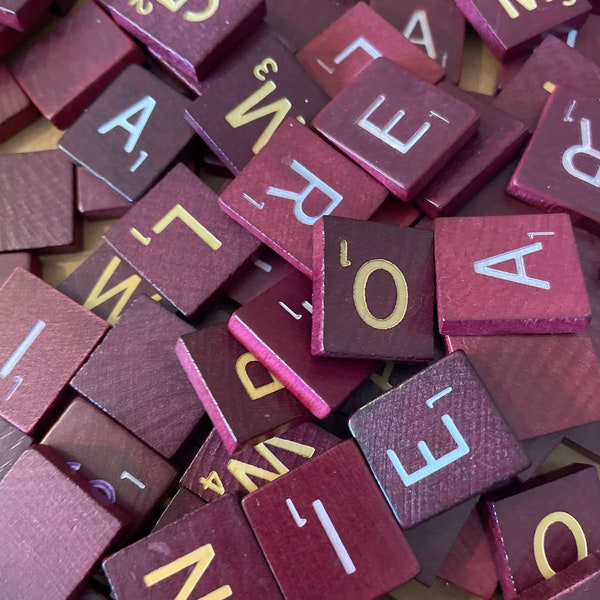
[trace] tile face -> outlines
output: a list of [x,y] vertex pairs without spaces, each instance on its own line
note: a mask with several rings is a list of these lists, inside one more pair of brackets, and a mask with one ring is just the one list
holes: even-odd
[[316,227],[313,238],[316,269],[313,284],[313,318],[311,350],[314,355],[373,358],[411,362],[425,362],[434,358],[433,322],[434,316],[434,292],[433,235],[427,231],[338,217],[325,217]]
[[384,394],[355,413],[349,423],[352,434],[357,440],[401,527],[409,529],[444,511],[483,492],[499,482],[505,481],[528,465],[528,459],[498,411],[486,389],[462,352],[455,352],[434,364],[406,382]]
[[121,507],[132,517],[134,528],[139,526],[163,497],[176,476],[176,470],[162,458],[116,422],[86,400],[77,397],[69,406],[42,440],[43,445],[51,448],[65,459],[71,467],[82,475],[95,487],[105,494],[109,501]]
[[309,419],[311,415],[298,400],[249,352],[228,332],[227,323],[204,328],[180,338],[177,343],[176,352],[180,362],[210,418],[222,439],[227,450],[231,453],[269,438]]
[[173,161],[191,139],[193,132],[183,119],[183,112],[190,101],[144,69],[136,65],[125,70],[60,140],[58,146],[74,160],[85,167],[130,201],[137,201]]
[[[88,3],[69,15],[51,33],[35,44],[12,65],[12,71],[19,83],[43,115],[61,130],[69,127],[129,63],[142,62],[142,54],[137,47],[95,3]],[[72,68],[73,55],[78,57],[77,69]]]
[[412,199],[477,130],[479,123],[477,113],[471,108],[384,58],[379,58],[361,72],[359,76],[319,113],[314,122],[315,128],[403,201]]
[[178,164],[131,210],[105,234],[104,239],[169,301],[186,316],[192,315],[208,302],[236,271],[258,251],[261,243],[219,210],[215,193],[182,164]]
[[104,561],[103,566],[115,595],[123,598],[157,600],[168,598],[221,598],[236,597],[251,600],[280,599],[281,595],[235,497],[228,496],[202,508],[123,549]]
[[455,84],[459,83],[461,74],[465,29],[465,20],[462,14],[455,4],[440,0],[412,0],[404,2],[398,2],[394,0],[371,0],[370,6],[400,31],[413,43],[444,68],[446,73],[445,81]]
[[85,167],[76,166],[77,205],[78,211],[90,220],[114,218],[119,218],[125,214],[132,205],[128,200],[119,193],[89,171]]
[[591,312],[569,216],[562,214],[552,215],[528,215],[493,217],[454,217],[438,219],[434,222],[439,329],[442,334],[477,335],[527,333],[558,333],[582,331],[589,323]]
[[175,454],[203,415],[204,411],[192,387],[180,366],[174,351],[177,338],[193,331],[192,327],[147,297],[140,297],[123,314],[120,321],[109,333],[84,366],[72,380],[71,385],[146,443],[168,459]]
[[209,503],[225,494],[234,494],[241,496],[254,491],[266,483],[272,481],[294,469],[338,444],[340,440],[315,424],[305,423],[249,448],[238,452],[231,456],[226,450],[222,441],[216,430],[211,432],[181,479],[181,484]]
[[61,153],[55,150],[39,152],[18,154],[8,154],[0,156],[0,210],[2,217],[0,224],[0,251],[36,249],[51,249],[60,250],[74,243],[74,227],[73,166]]
[[331,214],[362,219],[368,218],[385,199],[388,192],[377,181],[332,148],[311,130],[292,119],[287,119],[265,147],[221,194],[219,202],[224,211],[307,276],[312,275],[312,226],[324,216]]
[[11,137],[35,121],[39,116],[38,111],[20,87],[6,66],[0,64],[0,94],[2,98],[2,103],[0,106],[0,143]]
[[311,281],[298,272],[283,279],[261,295],[234,312],[228,324],[230,332],[247,348],[318,418],[324,418],[339,407],[353,390],[377,368],[377,362],[335,358],[313,357],[310,352],[312,306],[311,301]]
[[303,123],[310,123],[319,110],[327,103],[327,97],[309,77],[272,33],[267,28],[262,28],[247,40],[203,82],[200,97],[186,110],[186,117],[194,129],[235,176],[262,149],[287,116],[292,117]]
[[31,438],[5,420],[0,418],[0,481],[5,475],[23,452],[28,449],[32,442]]
[[60,393],[106,331],[108,324],[31,274],[18,268],[0,289],[0,329],[3,333],[0,345],[0,397],[3,401],[0,410],[1,416],[26,433],[31,433],[52,408]]
[[67,465],[40,447],[25,452],[0,483],[0,520],[4,542],[0,549],[0,583],[5,600],[18,600],[35,597],[42,588],[44,596],[50,600],[64,600],[78,597],[78,592],[92,574],[94,569],[128,522],[125,513],[101,505],[88,493],[93,489],[83,478],[72,473]]
[[296,58],[309,74],[329,96],[333,97],[354,80],[359,73],[376,59],[383,56],[430,83],[434,84],[444,76],[444,69],[406,39],[400,32],[366,4],[360,2],[338,19],[323,32],[312,40],[297,53]]

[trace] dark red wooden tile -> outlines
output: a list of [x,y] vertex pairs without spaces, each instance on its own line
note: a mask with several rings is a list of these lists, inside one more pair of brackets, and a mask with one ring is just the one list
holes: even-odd
[[274,33],[263,27],[247,40],[203,82],[200,96],[186,111],[186,117],[194,129],[235,175],[262,149],[286,117],[293,117],[304,123],[309,123],[327,101],[327,97],[279,42]]
[[137,201],[176,158],[194,134],[183,118],[183,111],[190,101],[144,69],[136,65],[128,68],[114,81],[90,108],[59,141],[59,147],[73,159],[85,167],[130,201]]
[[229,330],[246,347],[318,418],[324,418],[343,403],[347,395],[355,389],[378,365],[375,361],[359,361],[351,359],[313,357],[310,352],[312,306],[310,302],[312,282],[298,272],[288,276],[236,311],[229,320]]
[[563,214],[486,217],[453,217],[437,219],[434,223],[438,319],[440,333],[444,334],[474,335],[529,333],[558,333],[582,331],[589,323],[591,312],[569,216]]
[[2,0],[0,7],[0,24],[4,25],[16,30],[21,31],[29,30],[42,13],[46,12],[50,5],[51,0]]
[[4,477],[9,470],[24,451],[28,449],[32,442],[31,438],[12,425],[4,419],[0,418],[0,480]]
[[588,554],[599,550],[600,542],[599,512],[600,504],[600,485],[595,468],[587,465],[571,465],[558,471],[533,479],[522,489],[517,488],[507,495],[500,493],[485,502],[487,526],[493,537],[492,547],[498,574],[504,597],[510,599]]
[[4,141],[20,131],[32,123],[39,117],[39,113],[20,87],[6,66],[0,64],[0,94],[2,98],[2,103],[0,106],[0,143]]
[[175,345],[179,336],[193,332],[192,327],[147,297],[141,296],[122,315],[118,324],[113,328],[70,384],[150,446],[168,458],[176,453],[205,412],[175,355]]
[[152,533],[157,531],[202,507],[207,503],[201,499],[197,495],[182,487],[183,488],[179,488],[163,512],[153,528]]
[[105,234],[104,239],[169,301],[186,316],[194,314],[207,303],[244,263],[248,262],[259,249],[261,243],[219,210],[216,194],[180,162],[155,186],[146,194],[142,200]]
[[119,193],[89,171],[86,168],[78,166],[75,170],[76,176],[76,187],[77,208],[80,213],[90,220],[116,218],[120,218],[131,208],[132,204]]
[[41,275],[42,266],[41,262],[37,256],[27,252],[13,252],[9,253],[4,253],[0,254],[0,286],[4,283],[12,273],[15,268],[20,267],[39,276]]
[[2,216],[0,223],[0,251],[36,249],[68,250],[74,241],[74,211],[73,166],[69,160],[56,150],[17,154],[7,154],[0,156],[0,212]]
[[7,600],[20,600],[36,597],[42,589],[44,597],[50,600],[74,600],[94,571],[103,555],[107,552],[128,522],[127,516],[115,507],[102,505],[90,495],[94,488],[47,449],[38,447],[26,451],[0,483],[0,524],[4,542],[0,547],[0,583],[3,597]]
[[413,0],[402,2],[394,0],[370,0],[371,7],[393,25],[431,58],[436,61],[445,69],[446,75],[445,80],[454,84],[458,84],[461,76],[463,50],[465,30],[465,20],[462,14],[455,4],[444,0]]
[[493,402],[492,398],[462,352],[455,352],[434,364],[399,386],[384,394],[355,413],[350,420],[350,427],[402,528],[409,529],[506,480],[528,466],[527,458]]
[[[136,46],[95,3],[88,3],[71,13],[49,34],[29,48],[12,66],[12,73],[42,114],[61,130],[69,127],[118,75],[129,64],[142,61],[142,54]],[[74,57],[78,58],[75,67]]]
[[287,119],[265,147],[221,194],[219,202],[224,211],[307,276],[312,275],[312,226],[326,214],[367,219],[387,196],[387,190],[361,169],[331,147],[308,128],[292,119]]
[[42,444],[51,448],[57,452],[94,485],[106,493],[109,499],[125,510],[133,519],[133,524],[136,528],[146,519],[157,504],[162,500],[176,475],[175,469],[161,457],[107,415],[82,398],[76,398],[69,406],[42,440]]
[[314,121],[315,128],[402,200],[410,200],[420,191],[477,130],[480,120],[473,109],[436,87],[411,74],[385,58],[379,58],[359,74],[355,80],[321,111]]
[[230,495],[199,509],[116,553],[104,561],[103,566],[115,595],[119,598],[157,600],[168,598],[201,598],[222,599],[236,597],[252,600],[281,599],[280,594],[258,545],[236,499]]
[[322,598],[339,597],[355,600],[367,600],[388,592],[410,579],[418,572],[419,566],[403,534],[396,524],[393,517],[354,442],[348,440],[282,478],[245,497],[242,505],[286,600],[300,600],[309,597],[317,590]]
[[340,17],[324,31],[312,40],[297,53],[296,58],[308,73],[330,97],[334,97],[355,79],[357,75],[376,59],[383,56],[430,83],[434,84],[444,76],[444,69],[408,40],[392,25],[366,4],[361,1]]
[[0,409],[0,415],[26,433],[31,433],[52,408],[62,390],[107,330],[108,324],[31,274],[19,267],[0,289],[0,329],[3,333],[0,345],[0,396],[3,400]]
[[230,456],[217,432],[211,432],[181,479],[181,484],[208,502],[230,493],[240,496],[254,491],[263,485],[293,470],[308,460],[321,454],[339,443],[339,439],[312,423],[306,423],[278,435],[251,448],[245,449]]
[[413,362],[426,362],[434,357],[433,323],[434,319],[434,285],[433,236],[431,232],[409,228],[330,216],[316,224],[313,239],[315,271],[313,285],[313,315],[311,349],[313,355],[368,358]]

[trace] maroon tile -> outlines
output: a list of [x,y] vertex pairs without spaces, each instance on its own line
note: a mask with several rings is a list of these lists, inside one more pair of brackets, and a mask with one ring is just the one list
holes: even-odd
[[50,5],[51,0],[2,0],[0,7],[0,24],[4,25],[19,31],[26,31],[32,26],[42,13],[46,12]]
[[204,506],[206,502],[185,488],[179,488],[163,512],[150,533],[155,532]]
[[15,268],[20,267],[35,274],[40,277],[42,268],[41,262],[37,256],[27,252],[11,252],[0,254],[0,286],[4,283],[12,273]]
[[28,449],[32,442],[31,438],[12,425],[4,419],[0,418],[0,480],[3,478],[23,452]]
[[120,218],[131,208],[132,204],[118,192],[112,188],[85,168],[78,166],[75,171],[76,175],[76,187],[77,208],[80,213],[90,220],[116,218]]
[[40,115],[36,108],[22,90],[6,66],[0,64],[0,94],[2,98],[2,103],[0,106],[0,143],[11,137],[35,121]]

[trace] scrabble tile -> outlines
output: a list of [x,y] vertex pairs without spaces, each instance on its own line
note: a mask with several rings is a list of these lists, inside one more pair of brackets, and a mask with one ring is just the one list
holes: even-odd
[[339,407],[345,399],[378,365],[375,361],[319,357],[312,356],[310,351],[312,306],[310,302],[311,294],[311,282],[299,272],[288,276],[236,311],[229,320],[229,331],[265,366],[318,418],[324,418]]
[[74,217],[73,166],[61,153],[55,150],[17,154],[5,154],[0,156],[0,210],[2,217],[0,224],[0,251],[38,249],[59,251],[70,249],[74,242]]
[[153,528],[151,534],[189,514],[206,504],[207,503],[185,488],[179,488],[163,512]]
[[549,97],[536,130],[508,186],[508,193],[547,212],[565,211],[577,216],[583,216],[595,222],[600,222],[600,210],[596,207],[600,184],[599,151],[594,146],[593,130],[600,127],[600,106],[595,98],[585,96],[570,88],[558,86]]
[[186,111],[186,118],[198,134],[224,163],[234,175],[238,174],[254,155],[262,149],[287,116],[292,117],[303,123],[309,123],[317,113],[327,102],[327,97],[309,77],[278,40],[274,33],[263,27],[250,37],[203,82],[200,96]]
[[146,194],[142,200],[105,234],[104,240],[137,271],[155,287],[157,291],[186,316],[196,314],[244,264],[250,260],[260,247],[260,242],[223,214],[218,205],[215,193],[180,162],[155,186]]
[[3,0],[0,6],[0,24],[19,31],[24,31],[29,29],[34,22],[38,19],[39,15],[46,11],[50,5],[50,0]]
[[[358,442],[401,527],[410,529],[507,479],[527,467],[529,461],[500,414],[486,388],[462,352],[455,352],[434,364],[399,386],[384,394],[355,413],[350,419],[350,430]],[[375,427],[378,432],[377,436],[372,435]]]
[[32,442],[31,438],[5,420],[0,418],[0,480],[3,478],[23,452],[29,448]]
[[66,460],[77,465],[76,470],[106,493],[110,499],[132,516],[134,527],[140,526],[163,497],[176,476],[176,470],[161,457],[107,415],[82,398],[76,398],[65,411],[42,440],[42,444],[53,449]]
[[493,540],[492,547],[502,591],[505,598],[513,598],[530,587],[548,578],[577,560],[583,558],[590,552],[597,552],[600,544],[598,509],[600,505],[600,483],[594,468],[587,465],[571,465],[531,480],[525,488],[502,493],[487,500],[485,504],[487,525]]
[[400,3],[393,0],[371,0],[370,6],[400,31],[414,44],[427,53],[430,58],[437,61],[445,70],[446,74],[445,81],[455,84],[459,83],[461,75],[465,28],[465,20],[462,14],[455,4],[441,0],[414,0]]
[[0,286],[4,283],[12,273],[15,268],[20,267],[39,276],[41,275],[41,262],[38,257],[28,252],[12,252],[10,253],[4,253],[0,254]]
[[176,158],[190,140],[193,133],[182,117],[183,111],[190,101],[139,66],[131,66],[123,72],[60,140],[58,146],[75,161],[85,167],[130,201],[137,201]]
[[414,206],[408,203],[400,202],[393,195],[389,195],[376,211],[369,217],[369,221],[407,227],[413,225],[422,215],[420,211]]
[[494,105],[517,118],[527,126],[530,132],[534,131],[544,106],[554,85],[569,85],[589,96],[600,96],[600,67],[563,42],[549,35],[533,53],[516,75],[497,96]]
[[411,200],[466,142],[477,131],[479,119],[475,111],[436,87],[431,85],[384,58],[379,58],[359,74],[356,79],[322,110],[313,122],[315,128],[402,200]]
[[0,582],[5,600],[21,600],[35,597],[41,588],[47,600],[61,600],[78,598],[79,592],[91,576],[103,555],[107,552],[129,522],[127,516],[115,507],[102,505],[91,495],[93,487],[47,449],[38,447],[26,451],[0,483],[0,523],[4,541],[0,549]]
[[78,166],[75,171],[76,173],[76,188],[77,210],[89,220],[97,220],[113,218],[120,218],[131,208],[132,204],[119,193],[89,171],[83,167]]
[[181,479],[181,484],[209,503],[225,494],[233,494],[241,496],[254,491],[267,482],[272,481],[294,469],[338,444],[340,440],[315,424],[305,423],[249,448],[236,453],[232,456],[228,453],[218,433],[213,429]]
[[71,382],[73,387],[158,452],[168,458],[176,453],[203,415],[204,411],[192,387],[180,366],[174,350],[177,339],[182,335],[193,332],[193,328],[147,297],[140,297],[123,313],[119,322],[110,332]]
[[3,400],[0,410],[0,415],[25,433],[32,433],[51,412],[62,390],[107,330],[108,324],[31,274],[20,268],[16,269],[0,290],[0,329],[3,333],[0,345],[0,396]]
[[324,31],[313,39],[297,53],[296,58],[308,73],[330,97],[334,97],[358,76],[357,75],[376,59],[383,56],[424,80],[434,84],[444,76],[444,69],[411,43],[392,25],[366,4],[361,2],[346,12]]
[[390,591],[408,580],[418,572],[419,566],[378,489],[356,445],[348,440],[284,477],[245,497],[242,506],[286,600],[299,600],[309,597],[317,590],[322,598],[337,597],[366,600]]
[[35,121],[39,116],[38,111],[20,87],[6,66],[0,64],[0,94],[3,100],[0,106],[0,143],[8,139]]
[[[115,595],[121,598],[157,600],[179,597],[226,599],[231,596],[251,600],[280,599],[281,595],[235,497],[227,496],[200,509],[121,550],[104,561],[103,566]],[[231,536],[231,531],[235,531],[235,540]]]
[[329,216],[316,223],[313,239],[315,272],[313,286],[313,315],[311,349],[312,355],[372,358],[410,362],[425,362],[434,358],[433,322],[434,318],[434,293],[433,236],[431,232],[340,217]]
[[135,44],[128,38],[95,3],[87,3],[64,19],[54,30],[27,50],[12,66],[12,71],[18,82],[42,114],[60,129],[68,128],[117,76],[129,64],[142,61],[142,54]]
[[184,2],[158,2],[156,6],[149,0],[138,0],[134,2],[126,2],[122,0],[102,0],[101,4],[106,7],[117,24],[163,57],[167,63],[172,64],[176,69],[192,79],[202,79],[255,27],[259,25],[266,11],[264,0],[212,0],[188,5]]
[[106,244],[102,244],[74,271],[56,288],[66,295],[113,325],[118,322],[121,314],[136,298],[143,294],[149,296],[156,301],[160,301],[161,297],[147,281],[143,279],[122,259]]
[[524,124],[484,101],[456,87],[442,82],[439,87],[475,109],[480,115],[480,129],[418,195],[416,201],[420,209],[433,218],[444,215],[448,216],[453,214],[490,180],[524,145],[529,135]]
[[226,322],[208,327],[182,337],[177,341],[176,352],[182,366],[229,453],[237,451],[260,442],[310,419],[310,414],[298,400],[249,352],[228,331]]
[[550,215],[528,215],[493,217],[455,217],[437,219],[434,223],[439,330],[442,334],[477,335],[526,333],[558,333],[582,331],[589,323],[591,312],[569,217],[563,214]]
[[539,7],[536,1],[528,3],[514,2],[507,0],[500,2],[486,2],[482,0],[457,0],[457,5],[497,59],[503,62],[510,60],[527,49],[527,47],[539,40],[542,34],[566,26],[578,28],[584,24],[591,8],[588,2],[566,3],[555,2],[545,3]]
[[388,195],[386,189],[357,166],[333,149],[316,134],[293,119],[287,119],[261,152],[221,194],[219,202],[224,211],[307,276],[312,275],[312,227],[322,216],[330,214],[364,219],[369,217]]

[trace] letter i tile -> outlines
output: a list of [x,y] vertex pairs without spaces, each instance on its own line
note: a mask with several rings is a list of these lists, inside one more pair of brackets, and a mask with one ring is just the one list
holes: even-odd
[[514,216],[441,218],[434,222],[439,330],[442,334],[475,335],[576,332],[585,330],[592,316],[569,216],[565,214],[543,214]]

